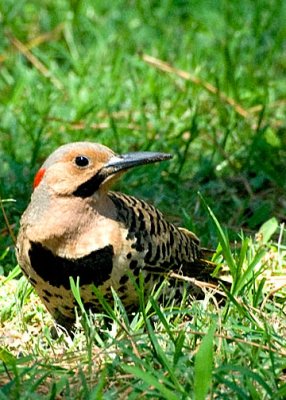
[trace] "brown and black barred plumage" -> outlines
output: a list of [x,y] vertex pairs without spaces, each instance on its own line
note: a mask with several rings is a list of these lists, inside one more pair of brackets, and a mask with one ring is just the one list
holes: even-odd
[[[75,318],[75,309],[76,303],[70,289],[70,276],[80,279],[81,296],[86,308],[92,309],[95,313],[101,311],[101,306],[94,293],[92,285],[100,289],[107,299],[112,300],[111,288],[115,289],[127,310],[134,310],[138,305],[137,292],[134,287],[134,279],[137,284],[141,273],[144,278],[144,287],[146,294],[151,292],[155,284],[160,283],[169,272],[181,273],[187,276],[202,280],[208,280],[213,267],[211,262],[204,260],[204,251],[200,248],[198,238],[191,232],[183,228],[178,228],[166,221],[161,213],[154,207],[141,200],[123,194],[108,191],[111,183],[129,168],[139,165],[169,159],[170,155],[159,153],[129,153],[119,157],[106,147],[98,144],[86,142],[77,142],[59,147],[45,162],[35,178],[31,202],[22,217],[17,246],[18,261],[23,271],[56,321],[62,325],[70,328]],[[171,295],[173,286],[177,285],[174,295],[184,285],[171,279],[167,294]]]

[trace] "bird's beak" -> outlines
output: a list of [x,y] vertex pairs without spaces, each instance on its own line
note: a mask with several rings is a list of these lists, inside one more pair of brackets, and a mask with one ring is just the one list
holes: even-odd
[[93,176],[87,181],[81,184],[73,193],[76,196],[82,197],[84,198],[93,195],[103,183],[109,182],[110,183],[118,177],[117,173],[123,172],[133,167],[146,164],[167,160],[173,157],[171,155],[166,153],[148,152],[135,152],[133,153],[128,153],[121,155],[116,155],[112,156],[108,162],[102,166],[100,170]]
[[112,157],[104,166],[103,169],[107,175],[112,175],[120,171],[124,171],[128,169],[133,167],[166,160],[173,158],[171,154],[155,152],[131,152],[133,153],[128,153],[121,155]]

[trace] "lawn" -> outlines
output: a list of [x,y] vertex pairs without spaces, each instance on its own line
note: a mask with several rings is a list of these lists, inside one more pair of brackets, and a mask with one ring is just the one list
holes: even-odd
[[[286,172],[286,3],[281,0],[243,0],[235,2],[229,0],[97,1],[66,0],[20,1],[0,1],[0,155],[1,159],[0,178],[0,399],[244,399],[286,399],[286,241],[285,236]],[[34,176],[43,161],[59,145],[78,140],[88,140],[105,144],[117,152],[149,150],[171,153],[174,157],[168,162],[139,168],[126,174],[114,189],[142,198],[158,207],[171,222],[194,231],[200,238],[203,245],[217,250],[214,259],[221,273],[233,285],[221,287],[223,302],[219,304],[213,290],[207,289],[204,301],[194,300],[189,307],[170,305],[164,308],[157,300],[161,288],[156,288],[148,301],[143,300],[138,313],[129,319],[116,295],[114,310],[105,303],[105,313],[110,322],[107,328],[104,316],[84,313],[77,323],[77,331],[72,338],[57,328],[17,266],[14,245],[21,215],[29,201]]]

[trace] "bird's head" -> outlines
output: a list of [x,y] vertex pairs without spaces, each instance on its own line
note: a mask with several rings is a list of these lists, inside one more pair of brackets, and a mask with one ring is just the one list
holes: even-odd
[[117,178],[125,171],[133,167],[141,165],[171,159],[171,154],[152,152],[137,152],[118,155],[107,147],[96,143],[88,142],[74,142],[60,147],[49,156],[35,176],[34,183],[34,189],[37,190],[42,187],[52,191],[58,195],[63,196],[73,196],[85,198],[92,196],[100,190],[107,190],[113,180]]

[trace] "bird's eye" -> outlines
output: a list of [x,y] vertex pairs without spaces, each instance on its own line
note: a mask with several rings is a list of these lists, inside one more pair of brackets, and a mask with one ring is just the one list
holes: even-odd
[[77,156],[75,159],[75,164],[80,167],[85,167],[89,165],[89,159],[87,157],[83,156]]

